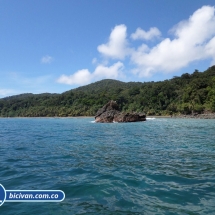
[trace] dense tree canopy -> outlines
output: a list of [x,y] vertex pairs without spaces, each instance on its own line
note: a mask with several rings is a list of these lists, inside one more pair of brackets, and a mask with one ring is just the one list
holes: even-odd
[[175,77],[169,80],[157,82],[147,82],[143,83],[139,82],[130,82],[126,83],[119,81],[107,79],[68,91],[61,94],[23,94],[0,99],[0,117],[32,117],[57,116],[61,117],[70,116],[94,116],[97,110],[110,100],[116,100],[122,111],[126,111],[144,112],[148,115],[168,115],[182,113],[182,114],[201,113],[205,111],[215,112],[215,65],[204,72],[200,72],[196,69],[193,74],[186,73],[179,77]]

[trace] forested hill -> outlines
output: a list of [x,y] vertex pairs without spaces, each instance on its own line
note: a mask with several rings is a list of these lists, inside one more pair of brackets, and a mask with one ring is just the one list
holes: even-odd
[[108,91],[108,92],[112,90],[113,89],[117,88],[124,89],[134,87],[141,87],[143,83],[139,82],[130,82],[126,83],[121,81],[110,79],[107,79],[100,81],[84,86],[74,89],[73,91],[91,92],[92,93],[102,91]]
[[55,116],[94,116],[97,110],[110,100],[116,100],[122,111],[127,111],[144,112],[148,115],[168,115],[182,113],[182,114],[201,113],[206,111],[215,112],[215,66],[213,66],[204,72],[200,72],[197,70],[192,74],[185,73],[180,77],[175,77],[169,80],[157,82],[147,82],[143,83],[139,82],[129,82],[127,83],[115,80],[108,79],[100,81],[81,87],[59,94],[51,94],[47,93],[41,94],[23,94],[0,99],[0,117],[24,117]]

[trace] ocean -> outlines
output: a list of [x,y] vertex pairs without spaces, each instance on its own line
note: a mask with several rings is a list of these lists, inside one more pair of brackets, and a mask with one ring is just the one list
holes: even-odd
[[146,122],[126,123],[116,123],[106,124],[94,123],[93,118],[0,118],[0,183],[8,190],[63,190],[66,198],[61,202],[21,202],[17,203],[5,202],[0,208],[0,214],[8,215],[39,214],[62,215],[73,214],[157,214],[215,214],[215,120],[197,119],[148,118]]

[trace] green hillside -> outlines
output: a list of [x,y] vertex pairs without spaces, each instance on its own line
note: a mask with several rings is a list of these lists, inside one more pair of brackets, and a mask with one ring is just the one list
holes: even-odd
[[100,91],[100,90],[109,92],[110,91],[113,89],[117,88],[124,89],[137,86],[141,87],[142,85],[142,83],[140,82],[130,82],[126,83],[121,81],[110,79],[107,79],[100,81],[84,86],[75,89],[72,91],[77,91],[88,92],[92,93]]
[[129,111],[144,112],[148,115],[168,115],[182,113],[182,114],[201,113],[206,111],[215,112],[215,66],[213,66],[204,72],[200,72],[197,70],[191,74],[186,73],[179,77],[175,77],[169,80],[157,82],[147,82],[143,83],[139,82],[129,82],[127,83],[115,80],[108,79],[100,81],[81,87],[59,94],[51,94],[47,93],[41,94],[23,94],[0,99],[0,117],[24,117],[55,116],[93,116],[99,108],[112,99],[117,101],[122,111]]

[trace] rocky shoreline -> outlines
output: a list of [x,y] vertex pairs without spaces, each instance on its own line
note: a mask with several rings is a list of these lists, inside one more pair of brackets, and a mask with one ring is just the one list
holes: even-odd
[[198,119],[215,119],[215,113],[206,113],[200,114],[194,113],[196,114],[185,115],[179,114],[181,115],[173,115],[172,118],[186,118],[191,119],[189,118]]

